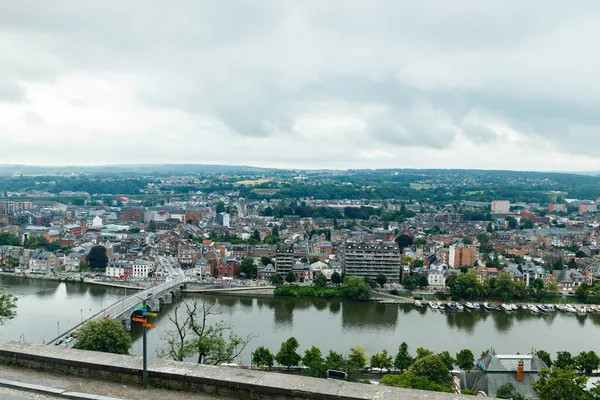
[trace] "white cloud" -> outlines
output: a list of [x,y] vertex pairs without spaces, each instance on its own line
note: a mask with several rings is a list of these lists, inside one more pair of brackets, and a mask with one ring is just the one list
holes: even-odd
[[283,167],[375,168],[380,167],[493,168],[552,170],[598,169],[600,137],[600,85],[596,75],[600,67],[596,39],[600,34],[600,2],[586,0],[574,8],[557,1],[518,2],[462,0],[443,2],[309,0],[297,3],[260,0],[247,3],[226,0],[182,1],[168,8],[156,0],[129,2],[127,7],[117,0],[78,2],[58,0],[44,10],[32,1],[0,3],[0,163],[85,164],[160,162],[247,164]]

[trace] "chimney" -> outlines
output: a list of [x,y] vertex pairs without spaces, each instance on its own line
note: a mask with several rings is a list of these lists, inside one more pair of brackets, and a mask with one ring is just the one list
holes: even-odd
[[517,369],[516,380],[519,382],[523,382],[524,380],[524,365],[523,360],[520,360],[518,364]]

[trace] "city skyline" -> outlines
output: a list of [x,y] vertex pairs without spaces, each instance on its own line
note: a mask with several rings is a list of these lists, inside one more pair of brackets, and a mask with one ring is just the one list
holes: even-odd
[[463,0],[447,4],[436,2],[304,2],[300,5],[262,0],[248,4],[230,1],[184,2],[167,9],[157,1],[132,2],[128,8],[115,1],[76,4],[59,0],[46,10],[30,2],[0,4],[0,140],[0,158],[3,164],[55,165],[92,165],[181,163],[235,165],[296,169],[417,168],[496,169],[575,172],[599,170],[600,121],[594,112],[600,100],[595,75],[600,63],[595,51],[600,4],[590,1],[574,10],[554,1],[508,4],[498,1],[482,3]]

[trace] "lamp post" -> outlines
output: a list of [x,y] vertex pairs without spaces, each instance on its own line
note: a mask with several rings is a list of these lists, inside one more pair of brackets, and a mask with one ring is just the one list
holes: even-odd
[[60,336],[60,324],[58,320],[57,323],[57,336]]
[[81,308],[80,312],[81,316],[81,324],[83,322],[83,318],[82,313],[83,313],[83,309]]

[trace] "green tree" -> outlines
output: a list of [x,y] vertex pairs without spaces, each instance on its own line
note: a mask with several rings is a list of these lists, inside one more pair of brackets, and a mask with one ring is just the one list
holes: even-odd
[[402,283],[404,288],[411,291],[415,290],[417,286],[417,282],[415,278],[411,276],[407,276],[403,281]]
[[490,236],[485,233],[481,233],[476,236],[476,237],[478,241],[481,245],[486,245],[488,244],[490,239],[489,237]]
[[527,400],[524,396],[517,392],[513,384],[507,382],[506,384],[499,386],[496,391],[496,397],[500,399]]
[[577,288],[575,292],[575,295],[577,299],[581,302],[587,302],[590,294],[590,291],[587,284],[585,283],[581,283]]
[[395,358],[394,363],[394,367],[402,372],[403,372],[411,366],[413,362],[413,359],[408,350],[408,345],[403,341],[399,347],[398,352]]
[[557,357],[554,363],[554,366],[560,369],[574,368],[575,363],[573,358],[570,352],[566,351],[561,351],[557,353]]
[[252,361],[255,366],[262,367],[267,366],[270,370],[274,363],[274,357],[272,353],[268,349],[263,346],[259,346],[252,354]]
[[240,266],[240,274],[244,274],[245,277],[249,279],[255,279],[257,276],[257,267],[254,262],[254,259],[251,257],[246,257],[241,261]]
[[496,280],[494,291],[494,294],[499,297],[506,301],[506,299],[511,298],[515,295],[515,283],[511,274],[506,273],[502,273]]
[[467,349],[463,349],[456,354],[456,362],[459,368],[463,370],[470,370],[473,368],[474,362],[475,361],[474,356],[471,350]]
[[312,346],[310,349],[306,349],[304,355],[301,360],[303,365],[309,367],[316,364],[321,364],[324,362],[321,351],[320,349],[315,347],[316,346]]
[[274,274],[270,276],[269,279],[270,284],[277,286],[279,286],[283,284],[284,280],[279,274]]
[[341,354],[330,350],[328,354],[325,359],[325,363],[329,369],[338,370],[343,370],[345,361],[344,356]]
[[215,212],[218,214],[219,213],[225,212],[225,205],[223,201],[219,200],[216,204]]
[[410,268],[413,270],[417,269],[418,268],[422,268],[424,265],[423,261],[418,259],[412,260]]
[[328,283],[327,279],[322,273],[318,273],[313,280],[313,285],[319,287],[326,287]]
[[549,353],[543,350],[537,350],[536,353],[537,356],[545,363],[548,368],[552,367],[552,361],[551,357]]
[[516,228],[518,224],[517,220],[513,217],[509,217],[511,216],[505,218],[508,223],[508,228],[511,229],[511,230]]
[[103,246],[94,246],[90,251],[87,257],[87,265],[93,270],[105,270],[109,260],[106,254],[106,248]]
[[578,355],[573,358],[577,371],[578,371],[587,375],[591,375],[594,370],[597,370],[600,365],[600,357],[593,351],[589,351],[587,352],[582,352]]
[[275,225],[272,229],[272,233],[271,233],[274,238],[279,238],[279,234],[278,227]]
[[567,267],[570,269],[578,269],[578,265],[575,259],[573,258],[571,258],[567,264]]
[[353,346],[350,350],[348,357],[348,359],[351,363],[355,365],[357,369],[364,369],[366,365],[367,361],[367,357],[364,346]]
[[489,222],[486,228],[486,231],[489,233],[493,233],[494,231],[494,227],[492,223],[493,222]]
[[260,232],[259,233],[258,229],[255,229],[252,234],[250,238],[251,239],[255,240],[255,241],[259,242],[261,241]]
[[81,260],[79,263],[79,272],[85,272],[87,269],[87,264],[85,260]]
[[17,305],[16,306],[17,297],[7,292],[2,288],[0,288],[0,326],[5,324],[9,320],[13,319],[16,315],[16,311]]
[[423,275],[420,275],[418,279],[418,286],[422,289],[426,288],[428,285],[428,280],[427,276]]
[[336,271],[332,274],[331,278],[331,282],[335,285],[338,285],[342,283],[342,278],[340,274]]
[[383,274],[378,274],[376,277],[376,282],[383,288],[384,286],[387,282],[387,277]]
[[293,271],[288,271],[287,275],[286,273],[285,281],[289,283],[290,284],[294,282],[296,282],[297,279],[295,273],[294,275]]
[[359,300],[363,301],[368,300],[371,296],[371,288],[364,280],[359,277],[345,277],[343,286],[342,287],[342,294],[346,297],[348,297],[354,300]]
[[280,365],[285,366],[289,369],[289,368],[293,366],[297,366],[301,360],[301,356],[297,352],[299,344],[295,337],[291,337],[284,342],[283,342],[279,351],[276,355],[275,359]]
[[381,369],[381,374],[383,371],[383,369],[391,369],[393,365],[392,356],[387,354],[389,353],[385,349],[381,352],[373,355],[370,360],[371,368],[377,368]]
[[82,326],[77,332],[78,337],[73,348],[77,349],[120,354],[128,354],[132,344],[131,335],[125,331],[121,323],[112,319],[103,319],[99,321],[89,321]]
[[452,357],[448,351],[444,351],[438,354],[438,355],[448,370],[450,371],[454,369],[454,365],[455,361]]
[[434,355],[434,352],[430,350],[420,347],[416,349],[416,360],[433,355]]
[[540,379],[532,384],[533,388],[537,391],[538,398],[541,400],[587,400],[593,398],[585,389],[588,377],[584,376],[578,376],[573,368],[559,368],[555,366],[552,370],[548,369],[542,370],[539,375]]
[[154,220],[151,220],[148,225],[148,231],[151,232],[151,233],[156,232],[156,224]]
[[262,256],[260,260],[263,265],[265,266],[269,264],[272,264],[272,260],[268,257],[266,256]]
[[452,377],[445,363],[439,355],[429,355],[422,358],[418,358],[409,369],[409,370],[417,376],[421,376],[426,378],[431,381],[446,387],[450,387],[452,384]]

